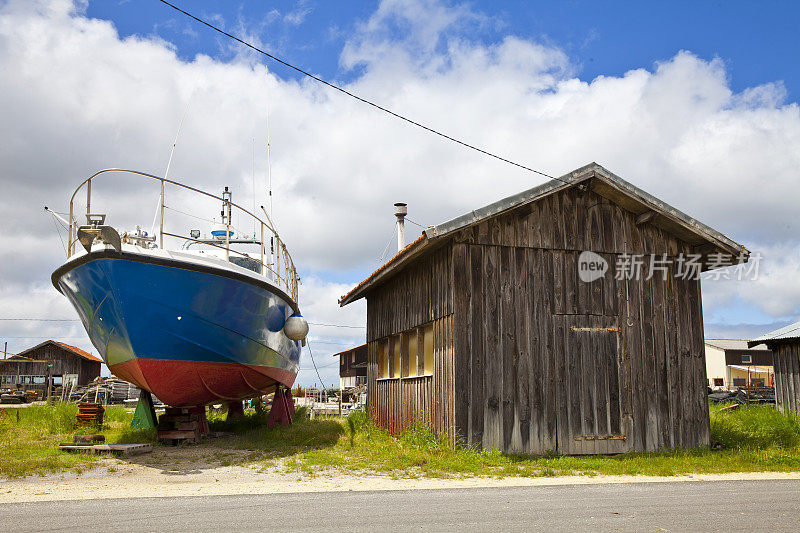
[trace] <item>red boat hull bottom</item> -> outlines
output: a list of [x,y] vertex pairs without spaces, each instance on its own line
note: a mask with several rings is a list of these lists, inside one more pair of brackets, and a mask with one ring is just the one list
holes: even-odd
[[165,404],[175,407],[184,407],[197,406],[218,402],[239,400],[271,392],[278,383],[291,387],[297,375],[278,368],[228,363],[219,363],[150,359],[132,359],[109,367],[113,374],[154,394]]

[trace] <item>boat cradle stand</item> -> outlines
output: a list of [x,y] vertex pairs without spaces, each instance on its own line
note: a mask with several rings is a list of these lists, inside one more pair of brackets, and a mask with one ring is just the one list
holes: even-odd
[[158,420],[158,440],[164,444],[175,445],[183,443],[199,443],[203,437],[210,435],[205,406],[200,407],[180,408],[167,407]]

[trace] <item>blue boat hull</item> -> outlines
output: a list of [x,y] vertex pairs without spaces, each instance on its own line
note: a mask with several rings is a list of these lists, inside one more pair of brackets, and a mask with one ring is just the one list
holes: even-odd
[[199,405],[221,400],[236,400],[269,392],[278,383],[291,387],[298,371],[301,346],[299,342],[290,340],[283,331],[284,322],[296,309],[290,298],[272,285],[235,272],[179,261],[122,252],[104,251],[91,253],[67,263],[53,274],[53,283],[71,302],[77,311],[91,340],[113,373],[153,393],[166,403],[176,407]]

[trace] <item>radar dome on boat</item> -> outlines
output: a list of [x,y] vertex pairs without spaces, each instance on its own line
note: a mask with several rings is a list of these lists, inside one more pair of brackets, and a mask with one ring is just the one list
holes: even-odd
[[232,238],[234,235],[234,231],[231,229],[227,229],[224,224],[215,224],[215,226],[211,233],[213,237],[218,240],[226,240],[226,233],[228,238]]
[[284,325],[284,331],[288,338],[294,341],[300,341],[304,339],[308,333],[309,329],[308,323],[300,313],[296,312],[287,319]]

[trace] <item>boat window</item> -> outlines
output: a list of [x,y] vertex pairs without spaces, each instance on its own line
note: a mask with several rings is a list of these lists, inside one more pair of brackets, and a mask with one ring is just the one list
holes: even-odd
[[261,272],[261,263],[257,260],[249,257],[245,257],[230,255],[229,260],[231,263],[254,272],[259,273]]

